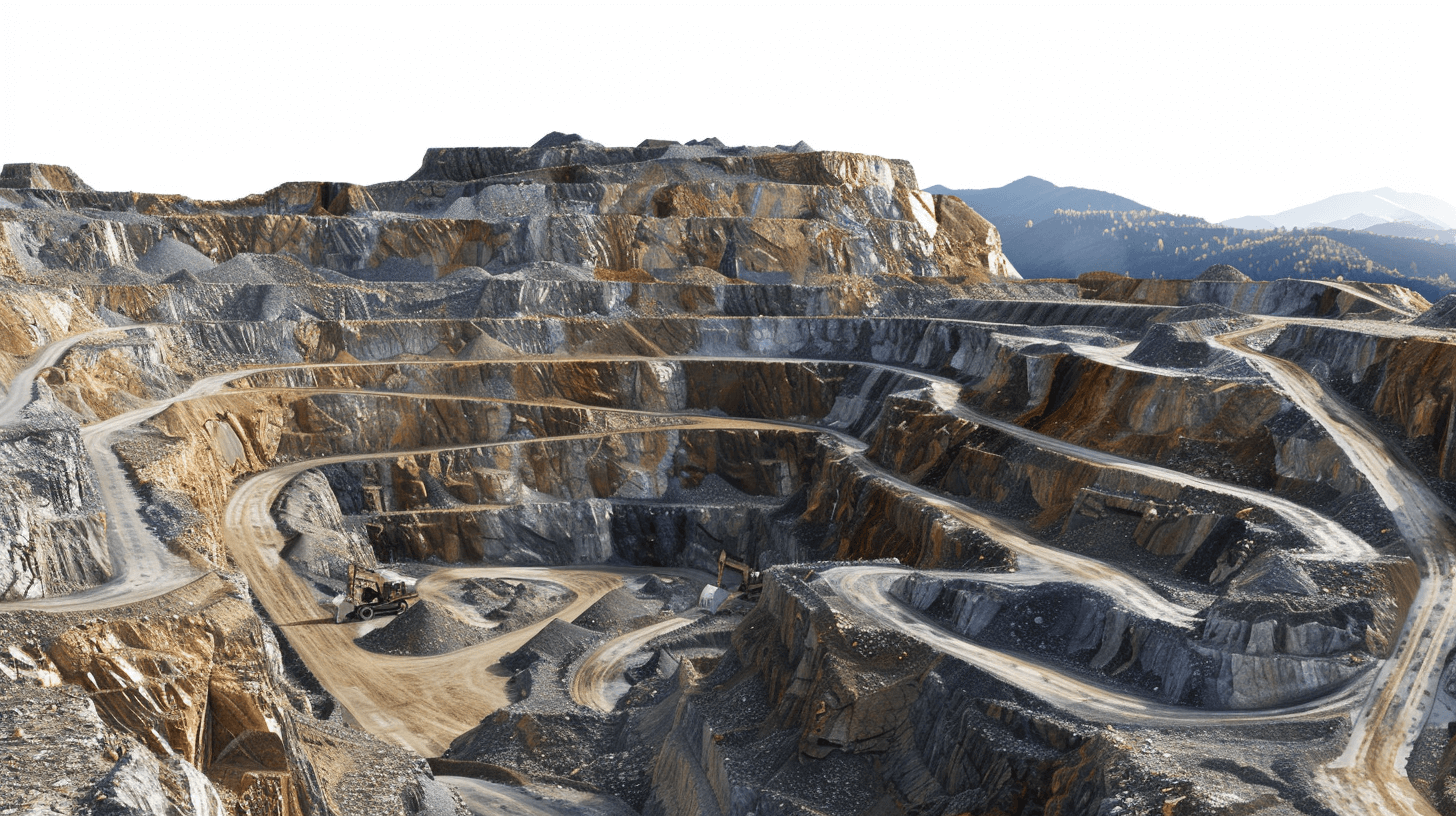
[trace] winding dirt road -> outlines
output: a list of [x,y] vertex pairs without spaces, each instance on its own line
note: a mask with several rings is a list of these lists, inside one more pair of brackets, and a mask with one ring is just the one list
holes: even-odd
[[[1257,710],[1213,710],[1163,704],[1081,679],[1054,664],[1022,654],[993,649],[960,636],[910,609],[889,592],[893,582],[907,574],[905,567],[843,566],[824,570],[819,578],[834,588],[837,595],[853,604],[861,613],[889,628],[901,631],[939,651],[952,655],[1014,686],[1030,690],[1048,702],[1079,717],[1107,723],[1175,726],[1219,726],[1284,721],[1306,721],[1338,716],[1364,697],[1369,675],[1329,695],[1303,703]],[[967,573],[943,571],[919,571],[926,575],[965,578]],[[977,580],[1011,583],[1003,576],[972,575]]]
[[623,634],[600,645],[586,657],[570,680],[569,691],[573,701],[603,712],[611,712],[629,687],[623,677],[625,661],[654,638],[686,626],[698,618],[697,614],[684,614]]
[[578,597],[555,615],[468,648],[437,656],[417,657],[381,655],[363,650],[354,643],[360,626],[334,624],[331,611],[319,605],[308,586],[279,555],[285,543],[269,512],[279,491],[300,473],[324,463],[395,457],[408,451],[358,456],[339,456],[281,466],[252,477],[237,488],[224,511],[223,539],[257,597],[322,684],[366,731],[429,756],[438,756],[451,741],[509,702],[505,686],[510,674],[497,664],[500,657],[526,643],[553,618],[573,620],[603,595],[621,585],[622,577],[675,571],[701,580],[703,575],[690,571],[596,566],[537,568],[455,568],[436,571],[426,581],[451,581],[477,577],[552,581],[570,588]]
[[1456,542],[1456,515],[1441,501],[1407,461],[1364,418],[1295,364],[1254,350],[1245,341],[1248,336],[1268,329],[1263,327],[1222,336],[1219,341],[1268,373],[1287,395],[1321,423],[1368,480],[1394,517],[1423,578],[1391,658],[1381,666],[1371,691],[1352,716],[1352,735],[1345,752],[1325,769],[1322,782],[1332,804],[1347,812],[1435,815],[1435,809],[1412,788],[1405,769],[1406,760],[1429,715],[1446,659],[1456,645],[1456,605],[1452,596],[1456,581],[1456,561],[1451,548]]

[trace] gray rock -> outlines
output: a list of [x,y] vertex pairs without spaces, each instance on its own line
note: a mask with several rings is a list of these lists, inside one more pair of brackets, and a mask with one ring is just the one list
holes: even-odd
[[92,796],[94,812],[99,816],[170,816],[170,808],[161,778],[161,768],[155,756],[146,748],[138,744],[134,744],[118,761],[97,787],[96,794]]
[[579,143],[594,146],[601,146],[596,143],[584,139],[577,133],[568,134],[557,131],[552,131],[533,144],[532,148],[539,148],[562,147]]
[[214,261],[188,244],[183,243],[174,238],[168,237],[159,242],[137,259],[136,264],[140,270],[160,276],[170,276],[176,273],[187,272],[194,274],[202,270],[212,269],[216,265]]
[[1226,264],[1216,264],[1207,268],[1194,279],[1200,281],[1246,282],[1250,282],[1252,279],[1233,266]]

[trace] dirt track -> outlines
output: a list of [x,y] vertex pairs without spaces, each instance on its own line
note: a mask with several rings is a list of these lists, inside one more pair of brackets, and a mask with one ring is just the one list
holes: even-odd
[[1422,582],[1392,656],[1379,668],[1373,688],[1352,716],[1352,736],[1345,752],[1325,768],[1323,782],[1329,797],[1349,812],[1416,813],[1431,816],[1436,812],[1411,786],[1405,772],[1406,760],[1432,709],[1446,657],[1456,645],[1456,602],[1451,598],[1456,577],[1456,559],[1451,548],[1456,542],[1456,517],[1401,455],[1356,412],[1296,365],[1252,350],[1242,340],[1257,329],[1224,336],[1224,346],[1244,354],[1273,378],[1287,394],[1321,422],[1369,480],[1393,516],[1421,572]]
[[683,615],[675,617],[626,633],[603,644],[587,656],[570,680],[569,688],[572,700],[604,712],[611,712],[624,689],[611,688],[618,682],[626,659],[652,639],[692,623],[696,616]]

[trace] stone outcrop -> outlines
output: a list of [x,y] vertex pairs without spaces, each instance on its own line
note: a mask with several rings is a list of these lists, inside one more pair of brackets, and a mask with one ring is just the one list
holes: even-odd
[[112,567],[105,535],[104,515],[97,492],[95,473],[85,453],[78,426],[73,417],[63,413],[44,384],[39,384],[39,399],[7,427],[0,428],[0,600],[35,598],[84,588],[101,582],[110,576]]
[[1329,282],[1287,279],[1272,281],[1242,281],[1224,275],[1211,279],[1200,276],[1192,280],[1137,279],[1116,275],[1090,273],[1077,279],[1087,298],[1120,302],[1183,306],[1204,303],[1219,305],[1250,314],[1389,320],[1402,318],[1425,310],[1431,305],[1418,294],[1391,284],[1348,283],[1334,284]]
[[[380,765],[375,774],[401,762],[395,750],[369,744],[357,735],[337,734],[298,711],[303,696],[282,674],[278,644],[237,589],[214,575],[188,586],[177,598],[114,613],[111,620],[56,626],[38,642],[7,644],[11,659],[13,690],[34,684],[38,691],[24,693],[29,702],[44,689],[71,690],[59,696],[71,710],[78,699],[85,703],[68,728],[74,742],[90,744],[89,769],[73,768],[59,794],[83,793],[99,812],[194,816],[254,815],[299,816],[309,813],[363,814],[387,809],[412,813],[424,810],[426,797],[413,762],[404,760],[409,785],[373,802],[344,775],[354,756],[374,752]],[[41,729],[31,722],[17,724],[31,741],[42,738]]]
[[[853,621],[830,595],[817,590],[812,570],[774,570],[762,601],[734,634],[734,654],[707,678],[679,667],[677,689],[632,725],[644,738],[669,744],[652,768],[653,792],[644,813],[707,812],[729,814],[764,812],[808,813],[843,808],[847,800],[899,810],[925,809],[931,812],[1110,812],[1114,807],[1140,812],[1198,812],[1187,782],[1161,776],[1147,799],[1119,798],[1120,779],[1141,772],[1128,745],[1071,721],[1044,717],[1003,699],[995,688],[963,665],[935,655],[916,642]],[[814,756],[818,785],[802,786],[789,769],[810,760]],[[750,713],[766,723],[759,729],[739,727],[739,715]]]
[[[576,268],[591,278],[677,280],[684,277],[804,284],[864,276],[934,277],[967,284],[1019,277],[1002,251],[996,229],[955,198],[923,194],[908,164],[852,153],[718,150],[710,147],[608,148],[577,141],[568,147],[434,149],[411,180],[366,188],[342,184],[290,185],[260,197],[228,202],[102,200],[111,194],[37,195],[31,203],[75,212],[83,207],[137,209],[142,218],[24,222],[19,264],[28,271],[62,268],[104,274],[109,268],[146,266],[138,261],[164,241],[175,241],[218,263],[243,253],[278,254],[368,280],[431,280],[471,266],[499,273],[547,261]],[[367,212],[369,220],[338,217]]]
[[343,516],[334,491],[328,479],[317,471],[308,471],[295,478],[279,496],[272,511],[280,531],[289,542],[283,556],[301,572],[338,581],[347,580],[348,564],[353,563],[372,569],[374,565],[373,553],[361,536],[344,531]]
[[1429,472],[1442,480],[1456,477],[1456,428],[1452,382],[1456,364],[1456,346],[1436,336],[1381,336],[1320,327],[1291,326],[1283,330],[1268,351],[1297,363],[1375,417],[1394,425],[1410,442]]
[[1381,655],[1369,653],[1368,635],[1375,612],[1390,612],[1379,603],[1305,598],[1306,603],[1270,606],[1230,603],[1211,608],[1202,632],[1142,616],[1092,592],[1069,592],[1067,587],[1045,583],[1033,589],[983,583],[974,579],[948,580],[911,575],[895,585],[895,593],[912,606],[942,618],[950,628],[980,642],[997,643],[1050,660],[1060,657],[1117,683],[1125,683],[1160,701],[1222,709],[1269,708],[1314,698],[1342,686]]
[[68,167],[57,165],[26,163],[24,164],[5,164],[0,171],[0,188],[11,189],[39,189],[89,193],[95,191]]

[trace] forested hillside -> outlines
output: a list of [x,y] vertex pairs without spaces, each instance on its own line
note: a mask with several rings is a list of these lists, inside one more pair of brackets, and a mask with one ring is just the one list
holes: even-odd
[[1214,263],[1232,264],[1254,279],[1344,277],[1355,280],[1405,285],[1433,301],[1456,290],[1456,247],[1425,241],[1328,228],[1305,230],[1249,230],[1224,227],[1199,218],[1146,210],[1124,211],[1057,211],[1050,217],[1026,226],[1008,225],[1001,230],[1006,253],[1025,278],[1072,277],[1098,269],[1138,276],[1190,278]]

